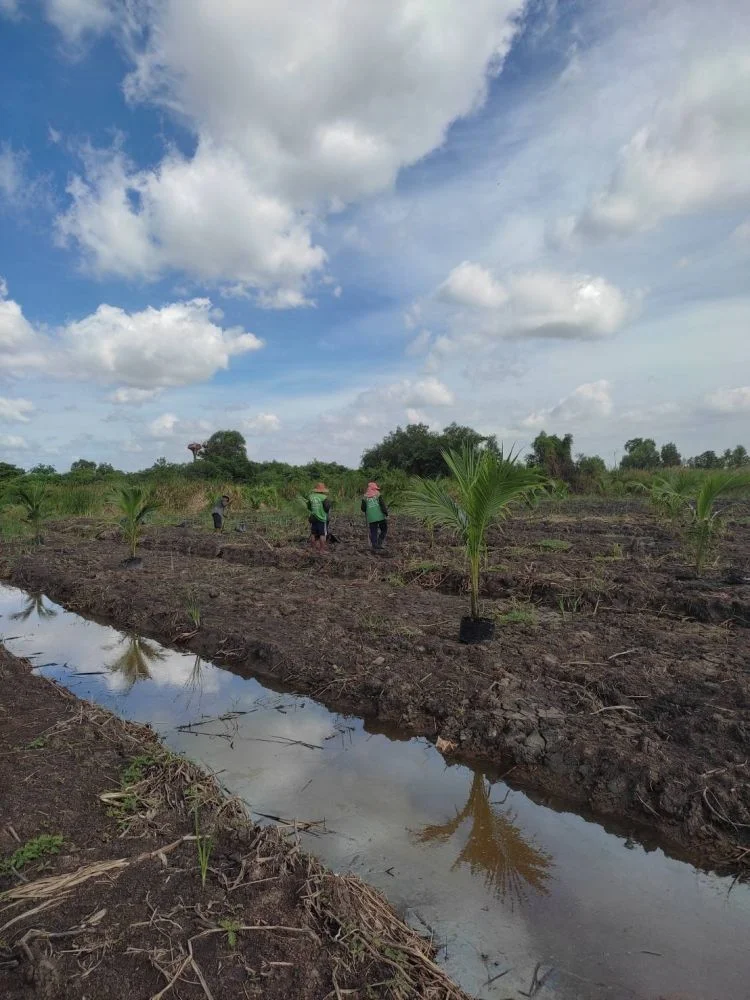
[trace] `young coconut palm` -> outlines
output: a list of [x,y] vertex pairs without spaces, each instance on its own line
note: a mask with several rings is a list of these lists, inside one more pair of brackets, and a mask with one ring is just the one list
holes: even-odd
[[120,486],[114,497],[114,501],[122,514],[121,523],[123,534],[129,548],[129,559],[135,559],[138,543],[140,539],[143,522],[147,515],[158,509],[160,505],[153,497],[149,491],[139,486]]
[[682,504],[688,518],[688,533],[693,543],[695,559],[695,571],[701,573],[707,556],[721,530],[723,520],[727,508],[715,509],[714,505],[720,497],[750,489],[750,473],[741,471],[721,470],[706,474],[697,490],[687,494],[668,484],[662,482],[661,489],[675,505]]
[[479,598],[479,582],[481,558],[486,546],[485,538],[488,527],[494,522],[508,517],[512,501],[525,501],[543,488],[546,481],[538,470],[519,464],[512,450],[509,455],[467,446],[460,450],[446,450],[441,453],[453,477],[448,482],[414,478],[402,501],[401,508],[405,513],[418,517],[431,527],[441,526],[453,529],[464,544],[470,571],[471,619],[480,619]]
[[34,531],[34,541],[39,545],[42,541],[42,523],[49,511],[49,491],[46,485],[37,482],[33,482],[26,485],[20,486],[16,489],[16,499],[26,512],[26,520],[31,524]]

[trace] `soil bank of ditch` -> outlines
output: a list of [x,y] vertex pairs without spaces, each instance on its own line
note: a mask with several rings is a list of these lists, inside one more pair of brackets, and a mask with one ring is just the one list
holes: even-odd
[[[406,926],[378,893],[352,877],[331,874],[275,828],[256,828],[235,800],[228,799],[204,772],[164,750],[150,729],[124,722],[32,673],[29,664],[0,649],[0,995],[7,1000],[26,998],[100,1000],[126,996],[138,1000],[209,998],[220,1000],[257,997],[310,1000],[340,996],[462,1000],[466,996],[432,963],[429,945]],[[196,836],[210,855],[203,885]]]
[[[468,648],[456,642],[457,621],[466,608],[463,597],[408,580],[398,557],[380,562],[350,549],[320,562],[300,551],[266,545],[257,559],[258,543],[217,542],[191,531],[150,528],[140,569],[123,570],[124,547],[109,533],[86,540],[74,530],[53,530],[38,550],[7,550],[0,564],[0,576],[21,587],[46,594],[70,609],[194,652],[238,674],[264,676],[321,700],[326,706],[398,725],[404,733],[444,739],[464,757],[486,761],[512,783],[586,807],[596,816],[656,832],[669,848],[700,863],[740,874],[750,869],[750,675],[747,627],[686,620],[664,595],[680,579],[664,565],[669,556],[633,555],[596,563],[595,539],[582,555],[551,552],[555,564],[523,560],[518,572],[505,572],[503,606],[513,611],[516,601],[533,599],[533,621],[511,616],[492,643]],[[582,588],[593,581],[598,597],[588,601]],[[422,543],[409,541],[411,557]],[[613,550],[610,532],[603,551]]]

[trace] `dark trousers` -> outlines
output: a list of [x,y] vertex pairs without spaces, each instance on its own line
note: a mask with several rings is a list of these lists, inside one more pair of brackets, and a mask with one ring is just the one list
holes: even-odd
[[373,549],[381,549],[385,540],[387,534],[388,526],[387,520],[380,521],[369,523],[369,532],[371,544]]

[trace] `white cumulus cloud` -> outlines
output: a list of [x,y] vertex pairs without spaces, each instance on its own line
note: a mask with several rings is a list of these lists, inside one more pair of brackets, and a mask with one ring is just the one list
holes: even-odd
[[278,432],[281,428],[281,422],[278,416],[272,413],[261,413],[243,418],[242,423],[242,429],[245,433],[253,435],[260,435]]
[[594,340],[610,337],[624,325],[632,307],[621,290],[600,276],[561,273],[552,271],[533,271],[510,274],[501,281],[487,269],[466,261],[452,271],[430,299],[416,303],[406,314],[406,325],[410,329],[423,320],[436,330],[435,334],[422,330],[406,353],[415,354],[429,350],[428,366],[434,367],[440,358],[446,358],[468,348],[476,350],[498,339],[529,339]]
[[573,392],[559,400],[555,406],[531,413],[521,421],[521,428],[532,430],[543,429],[547,426],[556,429],[568,424],[574,424],[593,419],[609,417],[613,411],[613,404],[610,391],[612,386],[604,379],[580,385]]
[[[199,278],[258,290],[258,304],[278,309],[310,304],[305,287],[325,265],[326,255],[312,236],[327,214],[391,186],[401,168],[414,163],[442,144],[452,123],[483,105],[489,79],[498,72],[518,27],[524,0],[446,0],[432,4],[401,0],[361,3],[320,0],[313,12],[307,0],[251,1],[221,4],[210,0],[148,0],[129,6],[120,35],[133,66],[123,85],[129,101],[159,104],[192,129],[197,141],[195,154],[186,158],[173,149],[154,169],[135,169],[118,152],[87,156],[84,173],[70,182],[70,208],[57,220],[61,238],[76,243],[96,270],[150,278],[172,268]],[[47,0],[48,14],[73,41],[85,30],[101,30],[111,18],[111,5],[103,0]]]
[[11,398],[0,396],[0,420],[4,421],[8,421],[28,423],[30,419],[30,415],[35,409],[34,404],[29,400],[21,398]]
[[705,399],[705,403],[708,409],[721,414],[734,414],[750,412],[750,386],[743,386],[734,388],[720,389],[708,394]]
[[719,57],[705,58],[691,63],[676,87],[674,95],[658,104],[651,120],[642,125],[620,152],[619,160],[606,187],[595,194],[576,223],[575,229],[584,235],[620,235],[652,228],[665,218],[693,213],[747,199],[750,195],[750,171],[747,166],[750,146],[750,102],[746,99],[750,86],[750,54],[745,46],[731,49]]
[[163,392],[160,388],[152,389],[147,389],[127,387],[121,387],[109,396],[109,400],[116,405],[131,405],[138,406],[155,398]]
[[308,304],[302,290],[306,278],[323,267],[326,257],[323,249],[312,244],[308,221],[287,202],[260,189],[240,156],[230,150],[202,141],[191,160],[175,152],[167,156],[155,170],[135,170],[120,152],[85,151],[85,177],[74,177],[68,189],[73,204],[57,221],[58,234],[63,243],[77,242],[95,272],[154,278],[167,269],[183,271],[203,280],[232,282],[241,291],[245,286],[262,290],[261,304],[279,309]]
[[202,298],[168,304],[160,308],[150,307],[132,314],[118,307],[102,304],[94,313],[51,332],[36,330],[25,318],[19,304],[7,297],[7,286],[0,280],[0,360],[5,371],[15,374],[34,369],[58,376],[76,379],[90,379],[108,385],[120,385],[111,399],[117,404],[141,402],[156,395],[160,389],[206,381],[228,367],[232,357],[261,349],[264,341],[240,328],[222,328],[222,312],[212,308],[210,300]]
[[216,323],[221,317],[213,312],[209,299],[195,299],[171,304],[158,309],[151,307],[139,312],[129,313],[117,307],[102,305],[93,314],[64,328],[61,335],[62,349],[72,373],[84,374],[105,382],[121,383],[129,387],[150,389],[191,384],[209,379],[219,370],[226,369],[232,356],[259,349],[263,343],[254,335],[237,328],[225,330]]
[[476,263],[464,261],[450,272],[449,276],[438,289],[437,296],[447,301],[475,308],[497,309],[508,301],[508,292],[489,270]]
[[0,434],[0,446],[11,451],[26,451],[29,447],[28,443],[22,436],[12,435]]

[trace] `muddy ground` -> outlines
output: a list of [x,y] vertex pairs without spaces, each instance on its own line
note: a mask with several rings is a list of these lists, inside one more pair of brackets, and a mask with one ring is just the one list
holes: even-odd
[[[312,1000],[338,996],[462,1000],[463,996],[432,963],[428,945],[408,929],[376,892],[354,878],[334,875],[299,850],[292,836],[253,826],[237,802],[226,798],[206,774],[164,750],[149,729],[128,724],[31,674],[30,665],[9,655],[0,646],[0,995],[7,1000],[26,998],[96,1000],[129,997],[133,1000],[238,1000],[255,997]],[[210,851],[203,885],[195,836]]]
[[[139,570],[122,569],[123,549],[114,530],[84,522],[55,525],[38,551],[6,548],[0,569],[11,582],[49,595],[67,607],[195,652],[238,673],[266,676],[315,697],[333,709],[354,711],[413,733],[450,741],[459,755],[481,759],[520,786],[588,808],[595,816],[658,834],[668,849],[727,871],[747,872],[750,860],[750,552],[745,511],[727,529],[718,558],[699,578],[691,571],[682,540],[639,501],[577,501],[528,511],[492,533],[482,585],[488,612],[498,616],[495,640],[470,648],[456,642],[458,619],[467,611],[461,554],[447,535],[430,536],[417,525],[393,517],[386,556],[370,555],[358,519],[337,518],[334,529],[343,541],[328,557],[317,558],[303,548],[303,528],[283,532],[247,518],[249,532],[216,536],[189,526],[148,528]],[[188,613],[191,606],[201,609],[198,626]]]

